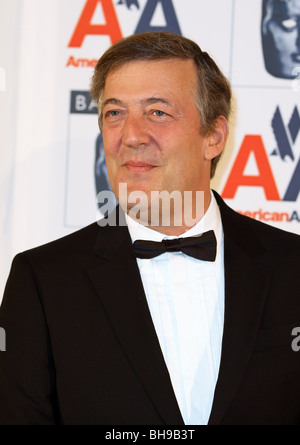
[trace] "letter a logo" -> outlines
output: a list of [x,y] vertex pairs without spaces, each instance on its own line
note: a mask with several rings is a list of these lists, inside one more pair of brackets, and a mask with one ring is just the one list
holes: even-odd
[[[181,35],[181,32],[176,14],[172,1],[173,0],[148,0],[142,16],[135,32],[135,34],[146,32],[159,31],[163,31],[172,32]],[[166,19],[166,26],[155,26],[151,25],[152,20],[157,9],[160,3],[161,8],[162,7],[165,19]]]
[[[266,153],[263,141],[261,136],[249,135],[245,137],[243,142],[223,192],[221,196],[225,199],[234,199],[237,189],[242,186],[259,187],[263,188],[267,199],[268,200],[280,201],[280,197]],[[245,175],[244,172],[249,160],[251,154],[254,154],[258,170],[260,175],[254,176]]]
[[[112,0],[87,0],[84,8],[68,47],[81,47],[83,43],[84,39],[87,35],[106,35],[110,37],[112,45],[122,39],[122,34]],[[102,7],[106,22],[105,24],[101,24],[97,25],[91,23],[98,6]]]

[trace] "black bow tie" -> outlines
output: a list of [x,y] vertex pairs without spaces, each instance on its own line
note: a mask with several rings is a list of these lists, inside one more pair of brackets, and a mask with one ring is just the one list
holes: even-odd
[[197,259],[210,262],[214,262],[216,258],[216,247],[217,243],[214,231],[209,231],[200,236],[174,239],[175,240],[164,240],[161,242],[138,240],[133,243],[133,249],[137,258],[144,259],[150,259],[167,252],[176,252],[180,251],[187,255]]

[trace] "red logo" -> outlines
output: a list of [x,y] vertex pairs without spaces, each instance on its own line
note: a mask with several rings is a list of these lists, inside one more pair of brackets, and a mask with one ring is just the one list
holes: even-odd
[[[112,0],[87,0],[74,32],[68,46],[71,47],[81,47],[86,36],[89,35],[105,35],[110,37],[112,45],[121,39],[122,39],[122,34],[116,12]],[[91,22],[99,4],[101,4],[106,21],[106,23],[101,25],[96,25]]]
[[[234,198],[239,187],[244,186],[261,187],[264,189],[265,195],[267,200],[275,201],[279,201],[281,200],[268,158],[264,144],[261,136],[257,135],[247,135],[245,137],[226,184],[222,194],[224,199],[234,199]],[[249,176],[244,174],[245,169],[252,154],[254,155],[259,173],[257,176]]]

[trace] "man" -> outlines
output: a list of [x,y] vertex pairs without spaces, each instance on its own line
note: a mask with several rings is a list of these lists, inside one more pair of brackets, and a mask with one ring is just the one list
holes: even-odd
[[[4,424],[199,425],[206,424],[300,424],[300,357],[292,346],[294,329],[300,325],[299,266],[300,240],[298,236],[280,231],[235,213],[210,188],[210,180],[227,140],[231,95],[230,86],[212,59],[194,43],[180,36],[164,33],[150,33],[132,36],[116,44],[102,56],[95,71],[91,91],[99,106],[99,120],[111,186],[126,214],[120,208],[105,220],[55,242],[19,255],[15,258],[7,285],[0,314],[0,325],[6,330],[7,346],[0,363],[0,422]],[[169,195],[169,218],[165,218],[158,191]]]

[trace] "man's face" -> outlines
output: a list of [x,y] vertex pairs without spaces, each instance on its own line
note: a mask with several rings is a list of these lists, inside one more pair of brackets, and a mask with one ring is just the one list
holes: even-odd
[[108,75],[105,87],[103,105],[103,125],[102,132],[108,173],[112,189],[118,198],[119,183],[127,183],[128,193],[135,191],[145,192],[150,199],[151,191],[166,191],[170,193],[174,191],[203,191],[209,189],[210,175],[210,161],[206,159],[207,137],[202,136],[199,114],[196,104],[197,86],[196,70],[193,61],[169,60],[161,61],[141,61],[128,63]]
[[264,54],[267,71],[276,77],[285,78],[295,78],[294,69],[299,67],[300,61],[300,0],[264,0],[264,8],[262,26],[262,33]]

